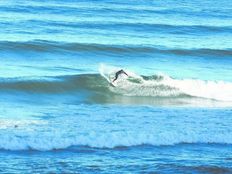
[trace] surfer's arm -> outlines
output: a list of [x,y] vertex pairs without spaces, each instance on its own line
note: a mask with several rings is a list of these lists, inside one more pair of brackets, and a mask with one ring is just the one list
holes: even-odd
[[123,72],[125,75],[129,76],[124,70]]

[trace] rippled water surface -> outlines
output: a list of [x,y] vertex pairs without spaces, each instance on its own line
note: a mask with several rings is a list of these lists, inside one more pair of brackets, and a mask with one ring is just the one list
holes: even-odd
[[[7,173],[194,173],[232,173],[232,127],[232,76],[232,2],[228,0],[216,1],[184,1],[136,1],[132,0],[122,1],[63,1],[11,0],[0,2],[0,62],[0,173]],[[122,75],[112,84],[116,72],[122,69],[130,76]]]

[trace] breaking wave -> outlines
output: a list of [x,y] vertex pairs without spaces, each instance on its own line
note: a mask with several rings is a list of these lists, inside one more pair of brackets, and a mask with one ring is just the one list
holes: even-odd
[[[131,96],[136,96],[159,97],[175,97],[188,96],[195,97],[225,101],[232,101],[232,83],[228,82],[220,81],[207,81],[191,79],[174,79],[169,76],[165,75],[141,76],[125,70],[129,76],[129,77],[122,76],[113,84],[117,86],[114,88],[110,88],[113,92],[124,95]],[[114,67],[108,67],[102,64],[99,70],[102,76],[106,78],[109,81],[114,78],[115,74],[120,68]]]
[[157,98],[155,97],[164,98],[202,98],[214,100],[232,102],[232,82],[216,81],[208,81],[192,79],[175,79],[167,75],[160,74],[149,76],[138,75],[132,72],[125,70],[129,75],[129,78],[122,75],[115,81],[113,85],[109,82],[115,77],[115,71],[121,70],[119,67],[113,67],[101,65],[99,69],[100,74],[85,74],[65,76],[52,77],[48,77],[40,79],[26,79],[22,78],[4,79],[0,79],[0,91],[10,91],[36,93],[52,93],[50,94],[65,93],[80,92],[85,91],[90,93],[94,93],[99,95],[118,96],[136,97]]
[[146,145],[158,146],[167,145],[175,145],[185,143],[189,143],[194,144],[198,143],[221,144],[232,144],[232,138],[229,132],[225,133],[221,132],[216,134],[206,133],[201,134],[198,132],[191,131],[187,133],[183,132],[174,132],[162,133],[154,134],[150,132],[130,133],[124,132],[94,133],[86,133],[86,135],[78,135],[69,137],[61,134],[50,134],[46,135],[42,134],[16,135],[9,134],[1,135],[0,149],[7,150],[40,150],[45,151],[59,149],[66,149],[75,146],[85,146],[97,148],[109,148],[126,147]]

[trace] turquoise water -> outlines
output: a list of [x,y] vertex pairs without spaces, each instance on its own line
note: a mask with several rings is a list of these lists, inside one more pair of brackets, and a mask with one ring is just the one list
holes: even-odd
[[[7,173],[232,173],[232,127],[232,77],[232,47],[232,4],[229,0],[217,1],[149,1],[48,1],[10,1],[0,1],[0,57],[1,61],[0,80],[0,173]],[[114,78],[114,73],[123,68],[130,76],[121,75],[113,85],[108,82]]]

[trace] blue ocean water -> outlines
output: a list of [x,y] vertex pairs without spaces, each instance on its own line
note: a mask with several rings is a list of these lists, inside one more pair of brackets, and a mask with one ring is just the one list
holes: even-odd
[[[0,58],[1,62],[0,79],[0,173],[7,173],[232,173],[232,67],[232,2],[228,0],[217,1],[213,0],[173,1],[166,0],[148,1],[136,0],[118,1],[103,0],[76,1],[70,0],[42,1],[37,0],[23,1],[23,0],[0,1]],[[122,75],[111,85],[116,72],[122,68],[129,76]]]

